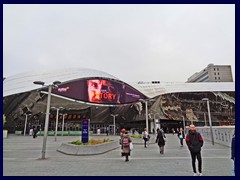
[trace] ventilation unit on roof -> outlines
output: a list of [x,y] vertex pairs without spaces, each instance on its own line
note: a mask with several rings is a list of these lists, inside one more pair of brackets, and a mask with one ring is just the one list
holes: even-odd
[[160,81],[152,81],[152,84],[160,84]]

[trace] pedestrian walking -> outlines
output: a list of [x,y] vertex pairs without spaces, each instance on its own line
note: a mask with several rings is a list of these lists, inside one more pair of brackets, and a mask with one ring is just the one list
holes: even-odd
[[29,135],[32,136],[33,134],[33,129],[31,128],[29,132]]
[[123,136],[121,140],[121,146],[122,152],[122,156],[125,156],[125,160],[126,162],[129,161],[130,152],[131,152],[130,148],[130,144],[132,141],[128,134],[128,132],[126,131]]
[[157,142],[160,150],[160,154],[164,154],[165,139],[163,138],[167,138],[166,137],[162,130],[158,129],[157,130],[156,144]]
[[231,143],[231,158],[233,161],[233,167],[232,174],[235,175],[235,129],[234,131]]
[[180,140],[181,147],[183,147],[183,139],[185,139],[185,134],[182,128],[181,127],[178,133],[178,137]]
[[100,135],[101,131],[99,127],[97,130],[97,135]]
[[117,126],[116,130],[116,134],[119,135],[120,134],[119,129]]
[[34,127],[33,132],[33,138],[35,139],[37,136],[37,129],[38,128]]
[[148,136],[149,138],[148,133],[145,127],[144,130],[142,133],[142,137],[144,141],[144,147],[147,148],[146,144],[148,140]]
[[106,133],[108,137],[109,131],[109,127],[106,127]]
[[179,132],[179,128],[177,128],[176,131],[177,134]]
[[155,130],[154,127],[152,131],[153,133],[154,134],[155,134]]
[[[201,148],[203,145],[203,139],[200,133],[196,131],[196,129],[195,125],[191,124],[189,127],[190,129],[186,137],[186,142],[191,154],[192,162],[192,166],[194,174],[194,176],[202,176],[202,163],[201,152]],[[195,162],[196,161],[196,157],[198,161],[198,169],[199,173],[197,174]]]
[[175,133],[175,131],[173,127],[172,130],[173,136]]

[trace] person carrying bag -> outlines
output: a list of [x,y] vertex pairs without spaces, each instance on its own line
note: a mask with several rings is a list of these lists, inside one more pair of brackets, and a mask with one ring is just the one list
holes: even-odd
[[128,132],[125,132],[125,133],[122,138],[121,141],[122,152],[122,156],[125,156],[126,158],[125,160],[126,162],[130,160],[129,159],[131,148],[130,148],[132,141],[128,134]]
[[142,137],[144,141],[144,147],[147,148],[146,143],[148,140],[148,136],[149,136],[147,131],[145,127],[144,130],[142,133]]

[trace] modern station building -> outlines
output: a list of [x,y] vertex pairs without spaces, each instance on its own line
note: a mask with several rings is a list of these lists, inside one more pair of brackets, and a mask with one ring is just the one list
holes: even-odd
[[[49,127],[49,131],[55,131],[57,109],[59,109],[59,113],[58,130],[71,131],[81,131],[81,121],[84,119],[90,119],[90,129],[94,134],[99,127],[103,134],[108,126],[113,133],[113,116],[116,116],[116,132],[119,132],[121,128],[134,129],[140,132],[146,127],[146,101],[148,110],[149,131],[151,132],[159,126],[163,127],[166,132],[170,132],[171,128],[177,128],[182,127],[184,122],[188,125],[192,122],[201,125],[208,125],[207,105],[203,98],[208,98],[210,103],[211,117],[214,125],[227,125],[235,123],[235,86],[234,82],[212,82],[190,83],[164,83],[159,81],[147,82],[124,82],[117,78],[105,72],[89,69],[74,68],[72,69],[32,72],[24,73],[16,75],[3,79],[3,111],[6,116],[7,122],[4,127],[12,134],[17,130],[23,131],[26,116],[28,118],[27,123],[27,131],[34,126],[44,131],[48,90],[50,85],[57,81],[60,83],[57,87],[53,87],[51,94],[51,107]],[[37,81],[41,81],[45,86],[33,84]],[[64,117],[64,125],[62,123]]]

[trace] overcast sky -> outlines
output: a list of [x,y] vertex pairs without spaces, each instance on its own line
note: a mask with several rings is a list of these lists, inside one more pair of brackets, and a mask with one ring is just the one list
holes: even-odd
[[219,65],[231,65],[233,74],[235,81],[235,5],[115,5],[9,5],[3,5],[3,75],[6,77],[20,73],[34,70],[79,67],[97,69],[111,74],[124,81],[146,81],[159,80],[163,82],[184,82],[193,74],[201,70],[211,63]]

